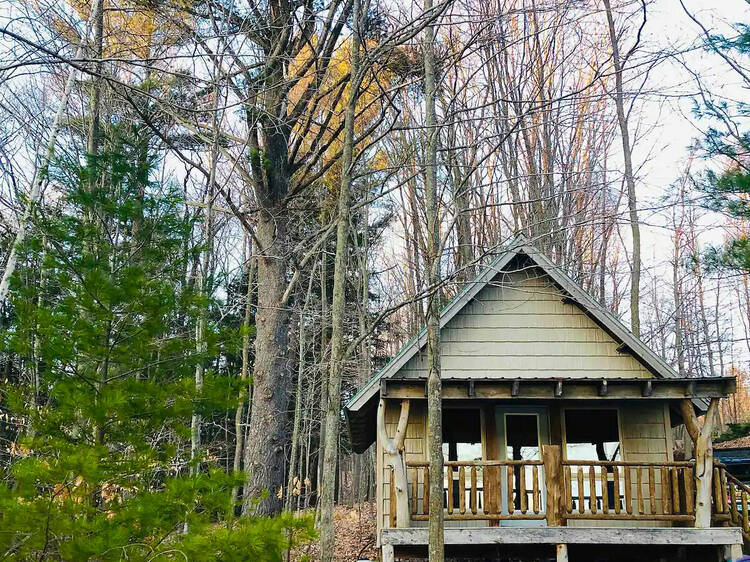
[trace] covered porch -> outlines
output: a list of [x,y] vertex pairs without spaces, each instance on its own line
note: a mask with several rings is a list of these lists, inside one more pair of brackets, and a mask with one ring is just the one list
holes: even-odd
[[[634,531],[625,537],[632,544],[667,544],[674,539],[685,545],[725,545],[736,554],[743,537],[741,529],[693,529],[696,519],[696,465],[694,460],[674,460],[671,448],[671,426],[681,422],[679,405],[686,400],[701,405],[702,401],[726,395],[733,390],[733,378],[714,379],[547,379],[443,381],[444,421],[443,513],[447,545],[474,544],[535,544],[539,534],[539,544],[610,544],[598,540],[603,533]],[[383,463],[387,520],[382,525],[381,542],[383,548],[416,546],[426,535],[426,523],[429,518],[429,467],[424,457],[412,454],[418,448],[404,446],[410,406],[424,409],[424,382],[415,380],[381,381],[381,412],[387,403],[399,406],[398,424],[378,415],[379,442],[385,451]],[[715,525],[742,524],[749,490],[740,489],[717,463],[711,505]],[[414,439],[420,423],[409,429]],[[566,560],[563,548],[559,560]]]

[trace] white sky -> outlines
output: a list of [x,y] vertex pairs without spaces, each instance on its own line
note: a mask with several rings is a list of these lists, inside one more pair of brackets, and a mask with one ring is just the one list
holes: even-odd
[[[655,205],[685,169],[692,140],[701,136],[703,123],[697,123],[691,112],[694,103],[687,95],[697,92],[695,81],[676,59],[662,63],[652,77],[652,86],[660,92],[650,97],[643,114],[642,130],[654,127],[642,136],[636,150],[637,161],[643,165],[640,172],[639,193],[641,200],[638,206],[645,209]],[[650,50],[686,48],[696,44],[702,32],[684,13],[678,0],[656,0],[649,8],[649,20],[644,33],[644,42]],[[685,0],[685,6],[711,32],[731,34],[730,22],[750,22],[750,4],[744,0]],[[706,87],[714,93],[736,99],[748,95],[740,86],[736,76],[718,56],[697,49],[685,54],[683,60],[688,62],[692,70],[700,74]],[[653,234],[661,240],[666,234],[668,244],[669,232],[651,228]],[[704,162],[697,160],[694,164],[694,172],[704,166]],[[649,260],[649,254],[644,252],[644,259]],[[658,94],[668,94],[668,99]]]

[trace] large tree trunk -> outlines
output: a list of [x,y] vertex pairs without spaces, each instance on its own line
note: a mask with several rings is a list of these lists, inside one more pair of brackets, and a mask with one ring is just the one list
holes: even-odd
[[[274,514],[281,510],[281,502],[277,495],[284,483],[286,427],[291,371],[289,356],[289,342],[290,312],[283,301],[286,285],[287,264],[285,256],[288,252],[285,215],[264,211],[259,213],[256,237],[261,247],[257,249],[258,302],[256,320],[255,358],[253,374],[252,412],[246,444],[245,469],[248,478],[243,499],[243,513]],[[269,492],[265,498],[261,498],[262,492]]]
[[[436,77],[434,45],[434,29],[430,24],[424,31],[425,99],[426,152],[425,157],[425,192],[428,238],[427,256],[428,284],[431,292],[428,297],[426,327],[427,332],[428,388],[428,444],[430,500],[429,505],[429,558],[431,562],[441,562],[444,558],[443,501],[442,406],[440,344],[440,293],[439,289],[440,273],[440,235],[439,206],[437,190],[437,129],[435,104],[436,94]],[[424,12],[428,14],[433,10],[433,0],[424,0]]]
[[356,106],[361,78],[359,60],[360,37],[359,32],[361,1],[353,0],[353,13],[354,31],[352,41],[352,56],[348,97],[345,112],[345,125],[341,171],[341,178],[337,214],[337,233],[332,306],[332,327],[330,368],[328,379],[328,398],[325,411],[325,423],[326,431],[324,443],[322,484],[321,488],[320,531],[321,535],[320,548],[321,562],[332,562],[334,555],[334,527],[333,520],[335,481],[337,470],[336,462],[338,457],[341,382],[344,370],[344,363],[346,348],[344,340],[345,336],[346,274],[348,270],[350,198],[352,177]]
[[[95,60],[93,67],[92,88],[89,106],[90,106],[90,116],[87,138],[87,152],[90,157],[94,157],[98,154],[100,141],[100,119],[101,97],[103,77],[102,78],[103,64],[103,38],[104,6],[103,0],[97,0],[92,10],[96,14],[93,24],[94,35],[93,40],[93,51],[92,55]],[[96,178],[95,173],[90,177]]]
[[610,0],[604,0],[604,3],[613,53],[613,62],[615,74],[615,101],[618,123],[620,129],[623,152],[625,181],[627,188],[629,215],[632,239],[631,291],[630,300],[631,322],[631,330],[636,336],[640,336],[639,294],[641,267],[640,230],[638,221],[637,204],[634,175],[632,161],[632,148],[629,136],[628,124],[625,106],[623,84],[623,62],[620,57],[619,42],[615,27]]

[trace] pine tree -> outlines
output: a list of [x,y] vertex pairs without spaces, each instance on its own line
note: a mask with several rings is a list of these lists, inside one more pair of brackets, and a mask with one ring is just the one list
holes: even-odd
[[[699,186],[707,197],[707,206],[737,219],[750,219],[750,130],[742,130],[742,124],[750,115],[750,105],[741,101],[730,103],[724,100],[717,101],[705,96],[702,103],[696,110],[697,115],[712,122],[700,144],[705,157],[721,166],[720,171],[709,169],[700,176]],[[707,48],[722,57],[741,80],[745,88],[750,87],[750,76],[744,71],[746,60],[741,63],[735,58],[746,58],[750,51],[750,26],[740,24],[736,26],[737,34],[733,37],[707,35]],[[708,261],[712,264],[750,271],[750,239],[745,233],[731,239],[721,248],[712,248],[708,253]]]
[[23,422],[24,432],[14,441],[9,472],[0,484],[0,553],[12,560],[279,560],[294,541],[311,537],[310,523],[304,518],[250,518],[224,523],[232,487],[242,484],[242,478],[211,464],[211,451],[204,451],[201,471],[192,477],[188,472],[190,421],[194,408],[206,419],[235,407],[230,397],[237,397],[236,379],[206,370],[203,390],[197,395],[192,380],[196,362],[206,362],[225,344],[219,334],[206,331],[206,352],[197,354],[192,334],[197,316],[212,304],[183,283],[186,256],[183,244],[194,225],[182,218],[180,197],[175,190],[152,182],[154,160],[145,137],[137,131],[126,133],[112,129],[107,151],[88,159],[85,167],[70,162],[53,169],[53,183],[62,194],[54,210],[35,216],[11,288],[12,320],[2,334],[3,352],[30,374],[0,391],[0,407]]

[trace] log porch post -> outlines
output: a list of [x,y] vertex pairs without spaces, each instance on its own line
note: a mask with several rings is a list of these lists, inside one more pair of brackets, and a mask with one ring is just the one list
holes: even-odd
[[718,405],[718,399],[713,398],[709,404],[703,425],[699,424],[691,399],[684,399],[681,403],[681,412],[685,426],[695,446],[695,488],[696,492],[695,511],[695,520],[694,527],[699,528],[709,528],[711,524],[711,506],[712,482],[714,469],[713,462],[713,451],[711,435],[713,428],[716,409]]
[[[385,402],[382,398],[379,403],[377,415],[377,433],[386,457],[386,465],[390,464],[392,467],[390,493],[395,495],[395,511],[396,528],[408,528],[410,524],[410,515],[407,472],[404,447],[407,429],[410,405],[410,400],[406,399],[401,401],[401,409],[396,432],[393,439],[389,438],[386,430],[385,417]],[[390,499],[391,511],[394,505],[393,495]],[[394,520],[394,513],[390,512],[390,521]]]
[[542,445],[542,454],[544,465],[546,489],[546,518],[548,527],[558,527],[564,525],[564,519],[562,505],[563,492],[562,464],[561,447],[558,445]]

